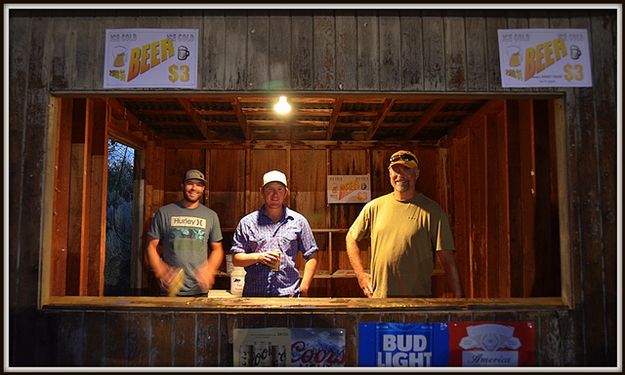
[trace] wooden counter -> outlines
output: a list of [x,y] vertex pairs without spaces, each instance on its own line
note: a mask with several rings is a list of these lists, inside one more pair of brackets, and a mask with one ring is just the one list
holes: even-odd
[[396,298],[378,299],[356,298],[248,298],[236,297],[224,290],[214,290],[209,293],[209,297],[79,297],[75,296],[57,297],[51,297],[47,303],[43,304],[43,309],[90,309],[109,310],[144,309],[222,311],[235,310],[239,312],[243,311],[286,312],[317,311],[392,311],[396,312],[407,311],[447,311],[522,310],[556,310],[568,308],[559,297],[527,298],[486,299],[424,298]]

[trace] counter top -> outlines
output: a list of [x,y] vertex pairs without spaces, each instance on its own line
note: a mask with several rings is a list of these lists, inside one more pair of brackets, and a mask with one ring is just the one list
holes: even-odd
[[76,296],[51,297],[41,305],[43,309],[81,309],[122,310],[145,309],[178,310],[233,311],[293,312],[310,311],[352,311],[356,310],[369,311],[400,311],[404,310],[417,311],[475,311],[492,310],[496,311],[507,310],[543,310],[547,309],[560,310],[569,308],[560,297],[518,298],[500,298],[496,299],[474,298],[393,298],[379,299],[357,298],[293,298],[237,297],[224,290],[212,290],[207,297],[83,297]]

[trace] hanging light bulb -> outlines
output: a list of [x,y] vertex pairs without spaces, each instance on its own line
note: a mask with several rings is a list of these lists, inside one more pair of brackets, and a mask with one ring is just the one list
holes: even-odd
[[274,105],[274,110],[280,114],[286,114],[290,112],[291,111],[291,107],[287,101],[287,97],[285,96],[280,96],[279,99],[278,103]]

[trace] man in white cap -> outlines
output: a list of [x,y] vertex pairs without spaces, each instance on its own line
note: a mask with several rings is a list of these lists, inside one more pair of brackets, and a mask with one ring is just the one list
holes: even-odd
[[[231,250],[234,266],[245,267],[246,273],[243,293],[243,297],[277,297],[281,296],[298,297],[307,297],[312,280],[317,267],[317,245],[309,224],[305,217],[286,206],[284,202],[288,192],[286,176],[281,171],[273,170],[264,174],[260,191],[265,203],[257,210],[247,215],[240,220],[235,231]],[[300,275],[296,265],[297,252],[301,252],[305,261],[304,271],[300,283]]]
[[[148,232],[147,258],[152,269],[159,282],[164,294],[171,296],[206,296],[209,289],[214,285],[214,277],[223,259],[222,235],[217,214],[211,209],[200,203],[204,193],[206,181],[202,172],[195,169],[187,170],[181,186],[183,195],[183,199],[159,208],[155,214]],[[212,249],[208,257],[208,243]],[[162,255],[158,252],[162,246]]]
[[[391,155],[389,167],[390,181],[394,191],[368,202],[363,208],[346,235],[346,244],[348,257],[357,277],[359,285],[367,297],[381,298],[390,297],[431,297],[431,277],[437,253],[444,267],[450,288],[455,297],[462,297],[463,293],[454,257],[455,248],[451,231],[446,214],[439,205],[416,190],[416,182],[419,176],[418,160],[412,152],[401,150]],[[359,241],[366,237],[371,237],[371,275],[365,272],[360,257]]]

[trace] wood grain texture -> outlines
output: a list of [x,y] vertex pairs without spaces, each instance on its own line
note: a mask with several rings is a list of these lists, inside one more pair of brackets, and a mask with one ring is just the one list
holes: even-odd
[[333,11],[329,10],[315,10],[313,17],[313,88],[316,90],[334,90],[336,86],[336,63],[337,57],[335,27],[335,19]]
[[291,80],[292,88],[298,90],[309,90],[313,88],[313,18],[310,11],[299,10],[291,12],[291,43],[290,47],[291,51]]
[[355,90],[358,86],[358,60],[357,50],[358,46],[355,32],[357,25],[355,10],[335,10],[336,24],[336,45],[337,51],[342,51],[342,53],[338,53],[336,57],[336,90],[340,91],[345,90]]

